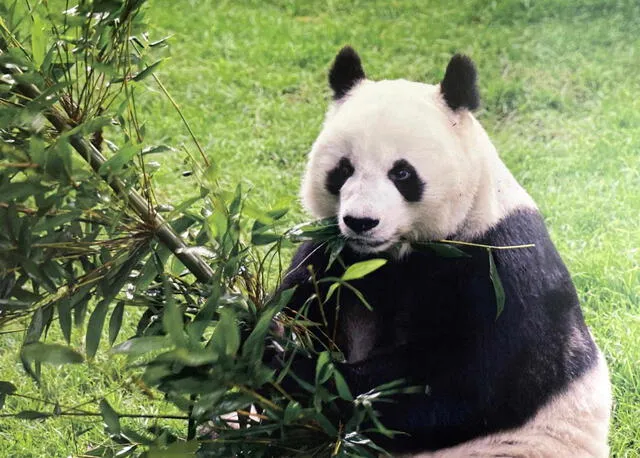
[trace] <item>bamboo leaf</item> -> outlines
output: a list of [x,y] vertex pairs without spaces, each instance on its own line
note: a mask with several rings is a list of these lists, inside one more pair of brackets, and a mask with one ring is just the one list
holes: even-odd
[[272,323],[273,317],[285,307],[289,302],[296,288],[294,287],[281,292],[269,306],[263,310],[256,324],[251,333],[244,342],[242,352],[245,357],[252,361],[258,360],[263,351],[265,338]]
[[16,392],[17,388],[16,387],[13,383],[5,381],[0,381],[0,393],[10,395]]
[[117,175],[124,167],[127,163],[133,159],[137,152],[137,148],[133,145],[130,144],[122,148],[99,167],[98,173],[102,176]]
[[37,69],[41,68],[43,62],[46,54],[46,46],[47,42],[46,39],[44,23],[38,14],[33,13],[32,17],[31,38],[32,58]]
[[130,339],[112,348],[110,352],[118,354],[126,354],[133,357],[145,354],[154,351],[165,349],[172,346],[171,340],[167,336],[161,335],[163,336],[147,336]]
[[283,419],[285,425],[289,425],[299,419],[302,415],[302,408],[298,401],[290,401],[287,405],[284,412]]
[[125,306],[124,302],[120,301],[116,306],[113,311],[110,319],[109,326],[109,344],[111,347],[116,340],[121,328]]
[[336,370],[333,375],[337,391],[340,397],[345,400],[349,401],[353,401],[353,396],[343,376]]
[[329,242],[327,249],[329,256],[327,266],[325,272],[329,270],[333,264],[338,258],[340,254],[346,245],[346,240],[343,238],[335,238]]
[[316,363],[316,368],[315,379],[316,387],[326,382],[330,378],[334,371],[333,366],[330,359],[330,355],[328,351],[325,351],[320,353]]
[[71,312],[71,301],[69,298],[65,298],[57,302],[56,306],[58,311],[58,321],[64,337],[68,344],[70,344],[71,338],[72,315]]
[[216,351],[219,355],[235,356],[240,345],[240,334],[235,319],[235,315],[231,309],[227,308],[220,311],[220,319],[214,330],[208,346]]
[[378,269],[387,263],[387,259],[372,259],[368,260],[355,263],[348,267],[342,276],[340,280],[347,281],[359,279]]
[[86,338],[86,350],[87,356],[92,357],[96,354],[101,338],[102,331],[108,308],[110,302],[110,298],[106,298],[99,302],[91,314],[87,325]]
[[494,254],[491,249],[487,249],[489,260],[489,274],[494,290],[496,302],[496,319],[498,319],[504,309],[505,301],[505,294],[503,286],[496,266],[494,258]]
[[33,410],[23,410],[16,415],[16,418],[20,419],[33,420],[41,419],[50,417],[53,415],[45,412],[41,412]]
[[201,339],[205,329],[212,321],[219,305],[220,293],[220,288],[216,281],[214,281],[212,289],[207,300],[200,310],[193,319],[193,322],[188,325],[188,333],[195,341],[199,341]]
[[119,435],[121,431],[121,428],[118,414],[116,412],[105,399],[102,399],[99,404],[99,409],[108,432],[114,435]]
[[446,258],[467,258],[471,256],[462,250],[456,247],[451,244],[439,242],[421,242],[419,243],[415,243],[411,246],[418,251],[423,251],[432,252],[441,257]]
[[179,441],[181,442],[175,442],[166,447],[152,446],[147,453],[147,458],[187,458],[195,455],[199,448],[199,443],[196,441],[191,441],[185,442]]
[[180,308],[174,299],[169,281],[165,279],[164,282],[165,298],[165,305],[162,317],[162,322],[164,330],[174,343],[177,346],[186,346],[187,341],[184,332],[183,314]]
[[24,345],[21,351],[21,356],[26,360],[30,362],[35,362],[46,363],[55,365],[72,364],[82,363],[84,360],[83,356],[79,353],[68,347],[58,344],[47,344],[40,342],[37,342]]
[[134,76],[132,79],[137,82],[142,80],[152,74],[163,61],[165,59],[160,59],[147,67]]

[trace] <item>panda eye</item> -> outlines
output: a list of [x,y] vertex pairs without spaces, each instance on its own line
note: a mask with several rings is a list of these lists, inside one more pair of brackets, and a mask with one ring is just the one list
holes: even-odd
[[342,160],[339,164],[339,168],[340,172],[344,176],[348,177],[352,175],[354,170],[353,171],[353,167],[350,162],[350,161],[346,160]]
[[405,168],[398,168],[400,169],[395,169],[390,172],[390,178],[394,181],[404,181],[409,179],[412,175],[411,171]]

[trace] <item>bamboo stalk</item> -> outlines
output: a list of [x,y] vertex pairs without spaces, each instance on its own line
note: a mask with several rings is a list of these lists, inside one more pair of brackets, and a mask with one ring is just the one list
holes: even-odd
[[[102,177],[109,185],[117,195],[125,199],[129,207],[146,223],[150,226],[157,237],[185,266],[200,282],[207,283],[213,278],[213,270],[199,255],[190,250],[186,250],[188,246],[166,221],[162,216],[155,212],[148,202],[137,191],[127,188],[124,182],[119,177]],[[102,165],[106,162],[106,159],[98,149],[79,134],[74,134],[69,137],[70,144],[97,174]],[[55,108],[51,107],[45,111],[44,115],[60,134],[68,131],[72,128],[65,115]],[[40,96],[41,92],[34,84],[17,84],[16,91],[20,94],[32,100]],[[19,68],[0,65],[0,73],[11,74],[20,72]]]

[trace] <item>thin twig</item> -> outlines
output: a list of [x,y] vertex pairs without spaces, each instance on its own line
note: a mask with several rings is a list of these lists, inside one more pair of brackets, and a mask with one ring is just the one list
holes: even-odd
[[470,246],[482,248],[486,248],[496,250],[504,250],[517,249],[530,248],[535,247],[535,244],[509,245],[511,246],[496,246],[469,242],[450,240],[440,240],[437,242],[442,243],[458,245]]

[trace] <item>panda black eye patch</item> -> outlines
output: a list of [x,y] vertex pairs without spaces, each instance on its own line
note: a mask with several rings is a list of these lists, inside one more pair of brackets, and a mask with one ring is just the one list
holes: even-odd
[[388,173],[388,177],[394,184],[403,197],[409,202],[416,202],[420,200],[422,196],[424,188],[424,183],[418,175],[415,169],[410,163],[403,159],[394,162],[393,166]]
[[348,178],[352,176],[354,172],[354,168],[350,160],[342,157],[336,167],[329,171],[326,178],[325,187],[331,194],[338,195],[342,187]]

